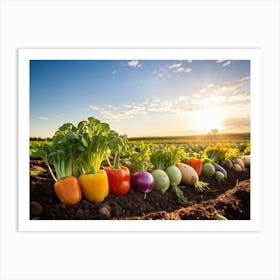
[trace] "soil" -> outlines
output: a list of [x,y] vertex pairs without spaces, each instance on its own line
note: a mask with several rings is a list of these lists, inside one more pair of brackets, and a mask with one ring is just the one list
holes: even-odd
[[215,178],[200,177],[200,181],[209,182],[209,189],[201,193],[195,191],[193,186],[182,186],[182,191],[187,199],[187,203],[181,204],[172,189],[163,194],[156,190],[149,192],[144,200],[144,194],[139,192],[132,187],[127,195],[120,196],[116,196],[110,193],[106,199],[101,203],[93,203],[89,202],[83,198],[79,204],[72,206],[66,206],[61,203],[56,196],[54,190],[54,182],[43,160],[33,158],[30,162],[30,219],[53,220],[91,220],[118,219],[137,220],[141,219],[196,220],[204,220],[225,218],[232,220],[250,220],[250,169],[240,172],[233,171],[232,169],[226,169],[228,173],[228,179],[224,182],[218,184]]

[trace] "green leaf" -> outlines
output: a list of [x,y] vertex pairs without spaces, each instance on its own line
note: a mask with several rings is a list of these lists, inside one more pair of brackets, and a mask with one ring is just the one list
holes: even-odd
[[172,191],[175,193],[178,198],[179,203],[184,204],[186,204],[188,201],[189,200],[185,197],[183,192],[179,186],[174,186],[173,188],[172,186]]

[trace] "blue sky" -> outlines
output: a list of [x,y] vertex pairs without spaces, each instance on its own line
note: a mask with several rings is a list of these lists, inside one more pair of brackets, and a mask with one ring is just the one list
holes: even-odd
[[158,136],[203,134],[208,132],[213,128],[217,128],[221,132],[244,132],[250,130],[250,60],[180,60],[39,60],[31,60],[30,65],[30,137],[47,137],[52,136],[59,126],[68,121],[76,125],[80,121],[92,116],[110,124],[111,128],[122,134],[126,133],[129,137],[138,136]]

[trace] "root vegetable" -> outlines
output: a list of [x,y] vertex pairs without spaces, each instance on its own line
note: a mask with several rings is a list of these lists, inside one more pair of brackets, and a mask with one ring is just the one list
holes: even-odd
[[217,179],[218,183],[219,184],[225,180],[225,177],[223,173],[219,171],[216,171],[214,175],[215,178]]
[[154,188],[155,183],[154,180],[153,176],[148,172],[146,171],[141,171],[134,173],[133,176],[132,175],[131,180],[132,185],[138,189],[139,191],[144,193],[145,194],[144,197],[145,198],[147,193],[151,192]]
[[236,159],[235,162],[235,164],[241,165],[240,166],[243,170],[245,167],[245,166],[244,162],[240,159]]
[[196,190],[201,192],[209,188],[208,185],[210,184],[203,182],[199,181],[199,178],[196,171],[190,166],[186,164],[182,163],[178,163],[177,166],[179,169],[182,175],[182,182],[187,185],[194,185]]
[[224,179],[227,179],[227,171],[221,166],[215,163],[213,163],[213,165],[215,169],[215,171],[219,171],[220,172],[224,175]]
[[178,186],[180,183],[182,179],[182,175],[179,169],[179,168],[174,165],[173,166],[169,166],[166,170],[166,172],[170,180],[170,186],[175,187],[173,186]]
[[241,158],[241,159],[244,163],[245,166],[250,166],[250,155],[246,155]]
[[225,166],[232,169],[233,168],[233,164],[231,160],[230,159],[226,159],[225,162],[224,166]]
[[203,165],[202,174],[208,177],[212,177],[213,176],[215,172],[215,168],[213,164],[209,163],[206,163]]
[[156,169],[151,172],[153,173],[151,173],[154,179],[155,184],[155,188],[163,193],[165,193],[168,189],[170,185],[170,181],[169,177],[165,171],[160,169]]
[[238,164],[236,163],[234,164],[233,165],[233,170],[238,172],[242,171],[242,167]]

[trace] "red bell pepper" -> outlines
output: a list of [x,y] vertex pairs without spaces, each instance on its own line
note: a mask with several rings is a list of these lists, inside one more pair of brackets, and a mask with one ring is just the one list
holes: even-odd
[[122,166],[118,169],[116,169],[109,167],[104,168],[107,174],[109,182],[109,191],[114,194],[117,195],[123,195],[127,193],[130,189],[130,172],[128,168],[124,166]]
[[199,177],[200,177],[202,172],[203,164],[202,160],[194,158],[190,158],[187,163],[189,166],[193,167]]

